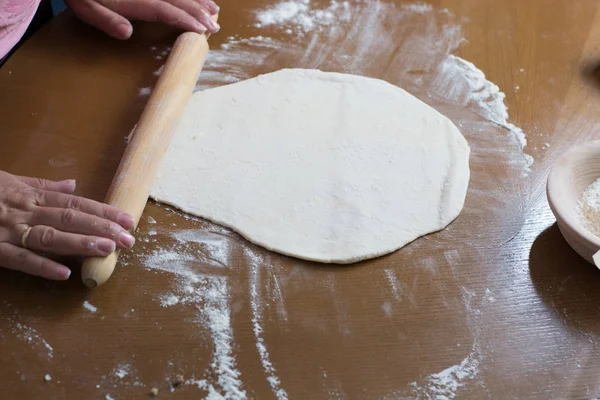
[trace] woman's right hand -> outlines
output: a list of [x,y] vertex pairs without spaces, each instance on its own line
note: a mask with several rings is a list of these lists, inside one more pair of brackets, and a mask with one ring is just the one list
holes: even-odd
[[219,7],[211,0],[65,0],[66,3],[81,20],[117,39],[127,39],[132,35],[133,29],[130,20],[157,21],[162,22],[185,31],[201,33],[207,32],[216,33],[221,27],[210,17],[218,13]]
[[130,215],[114,207],[91,200],[72,195],[76,187],[74,179],[57,182],[34,178],[16,176],[0,171],[0,266],[53,280],[67,280],[71,272],[67,267],[52,260],[44,255],[89,256],[107,256],[118,248],[123,249],[133,247],[134,237],[127,231],[134,227],[134,220]]

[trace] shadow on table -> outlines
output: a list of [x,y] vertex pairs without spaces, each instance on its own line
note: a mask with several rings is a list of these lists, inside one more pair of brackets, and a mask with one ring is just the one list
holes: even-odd
[[583,66],[582,73],[585,79],[589,82],[595,85],[596,89],[600,89],[600,59]]
[[529,261],[531,278],[535,288],[544,303],[560,317],[561,322],[577,329],[600,334],[600,271],[584,260],[574,251],[570,247],[561,235],[558,226],[554,224],[539,235],[532,245]]
[[27,275],[23,273],[0,268],[0,315],[10,316],[16,310],[21,317],[41,317],[59,320],[64,316],[68,316],[75,309],[80,310],[82,302],[88,294],[88,290],[81,282],[78,263],[73,263],[67,263],[73,272],[69,280],[64,282],[49,281],[44,279]]

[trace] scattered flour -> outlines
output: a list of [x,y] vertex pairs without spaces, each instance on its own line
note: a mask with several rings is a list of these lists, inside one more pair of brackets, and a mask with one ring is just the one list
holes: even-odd
[[123,379],[130,374],[131,365],[127,364],[122,364],[118,366],[117,366],[113,372],[114,375],[119,379]]
[[392,317],[393,313],[393,308],[390,302],[384,302],[382,305],[382,309],[384,313],[388,318]]
[[187,230],[175,232],[170,236],[182,244],[193,243],[198,244],[202,251],[198,260],[199,261],[212,266],[226,268],[230,261],[230,248],[229,246],[231,238],[215,232],[207,232],[198,228],[197,230]]
[[395,274],[393,269],[389,269],[385,270],[386,277],[391,289],[395,299],[398,301],[400,298],[400,290],[399,290],[397,278]]
[[181,299],[177,296],[173,294],[167,294],[160,297],[160,302],[162,307],[170,307],[175,305],[179,303]]
[[581,196],[576,207],[576,214],[581,224],[589,231],[595,235],[600,237],[600,178],[588,186]]
[[139,96],[149,96],[151,94],[152,90],[152,88],[150,87],[144,87],[139,89]]
[[440,71],[438,85],[446,90],[449,98],[455,99],[458,103],[467,106],[472,105],[482,117],[508,130],[515,138],[523,149],[527,144],[524,132],[516,126],[508,122],[509,117],[507,108],[504,102],[506,95],[500,91],[499,87],[493,83],[487,80],[485,74],[472,63],[454,55],[450,55],[439,65]]
[[52,346],[42,337],[36,329],[30,327],[23,324],[19,322],[13,322],[12,329],[13,333],[20,339],[24,341],[28,344],[45,352],[48,358],[54,358],[54,350]]
[[264,264],[263,260],[249,249],[245,249],[245,255],[250,264],[250,291],[252,315],[253,330],[256,341],[256,348],[260,356],[261,362],[269,383],[274,394],[278,400],[288,400],[288,393],[281,387],[281,382],[276,373],[275,367],[272,362],[263,337],[262,338],[263,330],[261,323],[262,317],[261,309],[262,303],[259,284],[260,280],[260,272]]
[[[231,319],[231,310],[229,302],[228,276],[203,274],[198,267],[204,262],[209,262],[215,258],[209,253],[215,249],[216,243],[209,241],[204,243],[198,235],[198,231],[181,231],[172,234],[176,240],[174,250],[159,250],[146,257],[145,264],[148,268],[166,272],[176,275],[177,283],[173,293],[168,293],[160,297],[161,307],[172,307],[178,305],[193,305],[197,310],[198,326],[207,329],[213,342],[213,359],[208,370],[204,372],[208,378],[193,382],[208,392],[208,398],[243,399],[247,398],[236,364],[237,364],[233,350],[234,337]],[[199,245],[200,249],[190,249],[184,238],[189,238],[191,243]],[[218,257],[228,258],[226,245]],[[226,244],[226,239],[219,237],[219,244]],[[223,264],[219,262],[217,265],[222,268]],[[206,231],[201,235],[210,235]],[[216,240],[215,238],[209,236],[209,239]]]
[[90,303],[90,302],[86,300],[86,301],[83,302],[83,306],[84,308],[92,313],[96,313],[98,310],[98,308]]
[[153,75],[158,77],[159,76],[161,75],[164,69],[164,65],[162,66],[153,73]]
[[429,4],[423,3],[414,3],[412,4],[406,4],[402,6],[404,10],[409,10],[412,12],[420,14],[425,14],[430,12],[433,11],[433,7]]
[[489,288],[486,288],[484,294],[484,301],[487,303],[491,303],[495,301],[495,299],[493,296],[493,294]]
[[479,363],[478,354],[475,350],[458,364],[450,367],[438,373],[432,374],[425,378],[425,382],[419,385],[415,382],[411,383],[412,394],[419,398],[442,400],[447,400],[455,398],[459,389],[467,383],[477,377],[479,373]]
[[[471,329],[473,336],[473,344],[470,353],[459,363],[451,366],[439,372],[431,374],[417,382],[410,383],[407,390],[394,392],[385,397],[385,399],[416,399],[449,400],[456,398],[460,393],[460,389],[464,387],[471,382],[476,381],[478,385],[484,387],[484,384],[480,376],[480,367],[483,358],[480,347],[480,343],[482,339],[483,329],[476,321],[481,315],[480,310],[474,307],[474,302],[477,297],[476,293],[463,287],[462,290],[462,301],[467,313],[467,323]],[[491,293],[488,289],[485,293],[482,300],[486,301],[485,297],[489,297]]]
[[[234,399],[246,399],[246,394],[242,387],[242,383],[240,379],[240,372],[237,370],[235,357],[233,353],[233,332],[231,324],[231,313],[228,303],[228,287],[226,277],[209,277],[208,282],[205,299],[205,304],[202,310],[202,317],[201,322],[207,325],[211,332],[214,344],[213,364],[218,375],[217,381],[219,386],[225,394],[224,397]],[[218,391],[211,386],[211,391]]]
[[309,0],[291,0],[278,3],[264,10],[260,10],[255,14],[259,24],[255,24],[256,27],[268,27],[273,26],[290,34],[294,33],[297,35],[303,36],[310,32],[322,32],[325,28],[334,29],[333,25],[342,22],[349,22],[351,18],[351,4],[347,1],[331,1],[327,7],[322,9],[317,9],[313,8]]

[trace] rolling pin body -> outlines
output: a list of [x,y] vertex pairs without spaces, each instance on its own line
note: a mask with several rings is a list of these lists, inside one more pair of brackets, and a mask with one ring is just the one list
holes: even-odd
[[[135,129],[132,139],[127,147],[105,200],[105,202],[131,214],[137,226],[148,199],[150,189],[164,155],[169,145],[175,128],[193,91],[209,49],[206,35],[189,32],[180,35],[174,45],[166,64]],[[118,250],[106,257],[92,257],[85,260],[82,269],[82,280],[87,287],[96,287],[106,282],[113,272],[119,255]]]

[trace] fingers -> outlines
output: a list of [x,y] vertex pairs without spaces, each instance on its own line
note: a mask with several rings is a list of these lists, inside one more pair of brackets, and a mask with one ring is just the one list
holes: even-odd
[[[81,197],[52,192],[40,192],[36,204],[41,207],[60,208],[80,211],[84,213],[114,222],[118,224],[126,230],[132,229],[135,223],[133,219],[129,214],[122,211],[115,207]],[[97,220],[89,222],[99,222]]]
[[76,181],[74,180],[52,181],[39,178],[26,177],[22,176],[17,176],[18,179],[24,183],[34,188],[39,189],[50,191],[63,193],[70,194],[74,192],[76,187]]
[[214,21],[212,17],[212,13],[207,10],[206,5],[196,0],[168,0],[171,4],[180,9],[184,11],[193,17],[198,21],[205,27],[208,32],[212,33],[216,33],[221,27]]
[[103,31],[114,38],[121,39],[126,39],[130,37],[133,29],[128,19],[148,21],[159,21],[180,29],[200,33],[208,32],[215,33],[221,28],[210,16],[218,13],[219,8],[212,0],[66,0],[67,4],[75,13],[83,21]]
[[16,246],[6,242],[0,243],[0,266],[18,271],[52,280],[67,280],[72,272],[68,268],[60,264],[36,254],[31,251]]
[[122,40],[128,39],[131,35],[133,31],[131,24],[126,18],[113,11],[101,4],[93,0],[76,0],[78,1],[67,0],[67,4],[77,15],[81,20],[102,31],[114,38]]
[[208,10],[211,15],[215,15],[219,13],[220,8],[217,4],[210,0],[196,0],[200,3]]
[[32,227],[26,239],[26,248],[38,252],[51,253],[57,255],[82,256],[106,256],[115,251],[116,247],[115,242],[109,239],[105,238],[62,232],[48,226],[39,225]]
[[[68,233],[90,236],[96,236],[109,239],[115,243],[117,247],[123,249],[132,247],[135,241],[132,235],[116,223],[87,213],[70,208],[51,208],[45,207],[37,210],[33,215],[30,224],[36,228],[38,224],[47,227],[52,227],[60,231]],[[66,251],[57,248],[58,244],[55,244],[56,250],[54,253],[61,254],[60,251]],[[47,235],[59,236],[56,232],[48,232]],[[52,237],[48,237],[47,242],[51,242]]]
[[[162,22],[182,30],[202,33],[208,30],[211,33],[218,31],[218,27],[203,19],[208,26],[206,26],[193,16],[181,8],[169,2],[158,0],[130,0],[126,1],[114,0],[97,0],[107,8],[127,18],[152,22]],[[199,4],[193,0],[185,0],[185,8],[190,10],[194,8],[190,3]],[[183,4],[183,0],[177,0],[178,4]]]

